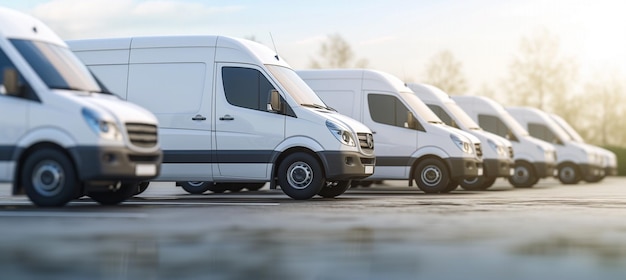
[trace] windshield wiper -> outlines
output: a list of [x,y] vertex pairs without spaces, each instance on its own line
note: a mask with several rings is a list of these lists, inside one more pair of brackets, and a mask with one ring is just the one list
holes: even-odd
[[309,104],[303,103],[305,104],[299,104],[302,106],[314,108],[319,109],[323,109],[332,111],[336,111],[335,109],[328,107],[317,104]]

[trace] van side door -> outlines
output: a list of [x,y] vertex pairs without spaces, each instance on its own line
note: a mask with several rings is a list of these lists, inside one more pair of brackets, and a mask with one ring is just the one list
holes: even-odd
[[408,118],[407,114],[411,112],[401,100],[394,95],[382,93],[373,93],[363,93],[366,98],[366,106],[363,108],[364,112],[363,123],[373,131],[376,145],[375,151],[376,159],[376,167],[374,177],[378,174],[387,174],[386,178],[397,178],[406,179],[410,170],[410,166],[412,162],[411,155],[417,150],[418,130],[407,127]]
[[277,88],[264,70],[253,65],[219,63],[216,70],[215,97],[215,117],[216,157],[218,164],[219,176],[231,181],[238,178],[247,179],[258,179],[269,180],[273,159],[275,155],[275,147],[284,140],[286,116],[268,110],[267,105],[270,100],[270,92]]
[[[15,67],[3,50],[0,49],[0,181],[13,181],[13,168],[15,168],[14,155],[18,149],[17,144],[19,140],[27,131],[29,124],[27,117],[30,106],[34,101],[18,96],[9,95],[4,85],[4,74],[6,70],[12,69],[17,71]],[[20,76],[20,83],[26,83]],[[27,89],[24,85],[22,88]]]

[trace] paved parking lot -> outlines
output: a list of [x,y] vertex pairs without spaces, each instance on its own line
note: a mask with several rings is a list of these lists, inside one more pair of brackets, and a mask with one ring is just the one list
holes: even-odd
[[428,195],[406,186],[406,182],[387,182],[367,188],[352,189],[337,199],[317,199],[295,202],[279,191],[262,190],[257,192],[191,195],[169,183],[155,183],[143,194],[119,206],[103,207],[85,198],[58,209],[43,209],[32,206],[26,197],[10,197],[7,184],[0,185],[0,269],[3,279],[624,279],[626,272],[626,178],[613,177],[598,184],[561,185],[555,180],[541,181],[534,189],[514,189],[505,181],[498,181],[493,189],[482,192],[456,191],[450,194]]

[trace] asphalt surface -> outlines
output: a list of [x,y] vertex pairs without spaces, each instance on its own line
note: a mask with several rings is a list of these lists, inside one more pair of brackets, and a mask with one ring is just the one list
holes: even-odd
[[543,180],[532,189],[514,189],[504,179],[486,192],[456,190],[452,194],[428,195],[407,186],[406,181],[390,181],[367,188],[352,189],[336,199],[317,198],[307,201],[293,201],[279,190],[271,191],[267,187],[255,192],[191,195],[170,183],[153,183],[146,192],[120,205],[111,207],[100,206],[87,198],[74,201],[62,208],[36,208],[23,196],[10,196],[8,184],[0,184],[0,279],[626,279],[626,178],[613,177],[596,184],[561,185],[557,180]]

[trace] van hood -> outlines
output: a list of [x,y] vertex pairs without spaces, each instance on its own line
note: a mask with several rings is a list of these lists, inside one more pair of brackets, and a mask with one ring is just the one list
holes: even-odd
[[553,145],[547,142],[537,138],[530,136],[524,136],[524,139],[542,148],[544,151],[555,152],[556,150]]
[[512,143],[508,140],[507,139],[493,133],[481,130],[474,130],[470,132],[476,135],[480,135],[486,139],[490,140],[505,147],[512,147]]
[[352,118],[333,111],[325,111],[309,108],[305,108],[321,117],[330,119],[337,122],[341,123],[349,127],[355,131],[353,132],[360,133],[372,133],[370,129],[365,125],[358,121]]
[[94,93],[95,94],[78,94],[74,91],[66,90],[53,90],[56,92],[63,95],[88,108],[100,112],[104,118],[113,118],[121,124],[128,123],[145,123],[158,125],[157,118],[149,111],[133,103],[121,99],[114,95]]

